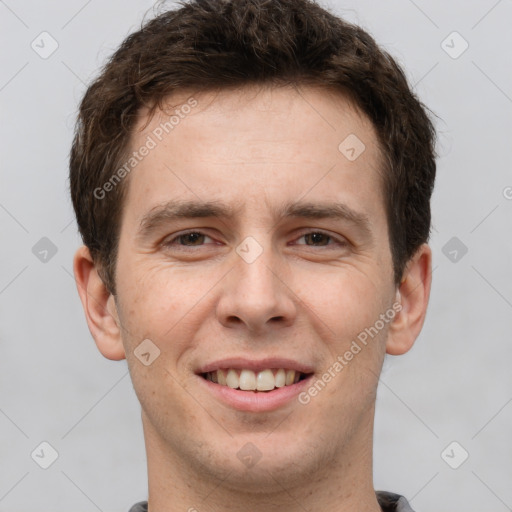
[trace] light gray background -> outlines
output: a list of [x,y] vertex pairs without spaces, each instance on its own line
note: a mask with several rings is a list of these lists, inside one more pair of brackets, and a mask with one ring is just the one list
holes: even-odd
[[[386,361],[378,396],[375,439],[375,487],[405,494],[418,512],[512,510],[512,448],[510,436],[512,420],[512,386],[510,329],[512,314],[512,199],[511,145],[512,139],[512,0],[448,1],[441,0],[331,1],[325,4],[369,30],[403,65],[420,98],[439,116],[438,176],[433,201],[434,274],[430,308],[424,329],[411,353]],[[147,497],[146,467],[139,407],[124,362],[107,361],[98,352],[87,328],[72,275],[72,255],[80,242],[68,197],[67,162],[77,105],[87,84],[118,44],[137,27],[153,2],[129,0],[73,0],[65,1],[0,0],[1,64],[0,68],[1,148],[0,224],[2,233],[0,290],[0,511],[126,511],[133,503]],[[44,440],[58,451],[58,459],[45,471],[30,456]],[[48,59],[41,58],[30,46],[46,30],[60,45]],[[58,252],[44,263],[31,250],[42,237],[50,238]],[[442,249],[453,236],[469,249],[466,255],[448,253],[454,248]],[[456,59],[464,42],[450,33],[457,31],[470,47]],[[465,449],[470,456],[457,470],[449,467],[461,462]]]

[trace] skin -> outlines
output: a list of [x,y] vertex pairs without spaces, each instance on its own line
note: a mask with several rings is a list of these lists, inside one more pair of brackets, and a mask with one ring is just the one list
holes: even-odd
[[[408,264],[400,286],[395,286],[382,187],[381,157],[373,125],[340,94],[315,88],[246,88],[194,95],[199,105],[140,162],[131,174],[122,218],[116,275],[117,297],[109,295],[85,246],[74,257],[74,272],[89,327],[101,354],[112,360],[127,359],[134,387],[141,404],[148,463],[150,512],[162,510],[262,511],[380,511],[372,481],[372,443],[376,390],[385,353],[397,355],[410,350],[423,325],[430,291],[431,251],[427,245],[421,246]],[[235,410],[214,398],[194,372],[201,365],[229,356],[291,358],[313,366],[316,381],[350,346],[360,332],[371,326],[398,301],[403,309],[305,406],[294,400],[274,411],[255,413]],[[137,235],[142,219],[158,205],[175,200],[221,201],[240,209],[234,218],[192,218],[165,221],[144,237]],[[341,203],[367,219],[367,231],[345,219],[284,218],[274,215],[284,203],[299,201]],[[147,113],[143,110],[131,146],[137,149],[167,116],[159,112],[142,132]],[[349,134],[356,134],[367,148],[355,161],[349,161],[337,148]],[[160,356],[147,367],[135,357],[134,351],[143,339],[149,339],[161,350]],[[235,250],[249,236],[261,245],[262,254],[249,264]],[[254,444],[262,458],[249,469],[236,455],[246,443]],[[168,99],[173,106],[185,103],[192,93],[182,92]],[[194,239],[175,237],[192,228],[207,236]],[[306,234],[319,231],[327,236],[312,238]]]

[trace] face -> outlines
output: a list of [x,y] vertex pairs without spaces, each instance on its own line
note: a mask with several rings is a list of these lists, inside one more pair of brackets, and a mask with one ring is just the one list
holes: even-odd
[[[151,138],[157,143],[131,172],[122,218],[116,276],[117,294],[115,305],[134,388],[141,403],[148,449],[180,464],[185,470],[229,479],[232,485],[275,485],[270,474],[292,479],[325,468],[333,469],[344,463],[340,454],[363,449],[370,442],[375,394],[390,324],[396,312],[397,289],[394,284],[376,134],[370,122],[340,95],[315,88],[245,89],[193,96],[193,108],[180,109],[191,96],[187,93],[169,99],[183,115],[165,136],[155,136],[170,116],[161,112],[132,137],[132,149],[141,148]],[[139,128],[147,122],[142,112]]]

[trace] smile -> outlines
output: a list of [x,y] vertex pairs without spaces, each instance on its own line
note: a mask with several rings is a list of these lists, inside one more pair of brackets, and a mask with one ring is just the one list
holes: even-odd
[[248,369],[241,369],[227,368],[214,371],[203,373],[202,377],[211,382],[234,389],[239,389],[245,391],[252,391],[267,392],[279,388],[292,385],[307,377],[307,374],[291,369],[266,369],[259,371],[255,371]]
[[291,405],[296,401],[299,394],[309,385],[313,378],[315,369],[312,365],[296,360],[284,357],[271,357],[263,358],[249,357],[246,355],[237,357],[227,357],[220,360],[208,362],[196,368],[195,372],[199,380],[200,389],[215,400],[230,408],[247,412],[269,412]]

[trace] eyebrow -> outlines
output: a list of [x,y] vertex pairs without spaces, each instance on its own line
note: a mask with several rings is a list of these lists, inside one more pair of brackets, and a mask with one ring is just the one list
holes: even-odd
[[218,201],[186,201],[174,200],[154,207],[142,217],[137,234],[138,238],[145,238],[161,226],[171,222],[183,219],[204,218],[209,218],[216,217],[222,219],[234,219],[240,212],[241,206],[236,207],[230,206]]
[[356,211],[344,204],[340,203],[320,203],[298,202],[285,205],[280,216],[286,218],[324,219],[344,220],[355,225],[367,234],[371,234],[370,221],[367,215],[361,212]]
[[[149,237],[153,232],[162,226],[177,220],[199,218],[218,218],[222,220],[232,220],[239,216],[243,208],[243,203],[237,203],[229,205],[220,201],[195,201],[174,200],[156,206],[150,210],[142,217],[137,234],[138,238],[144,239]],[[318,203],[298,201],[286,203],[279,208],[273,208],[272,213],[275,219],[290,218],[319,220],[324,219],[343,220],[353,225],[361,231],[367,238],[373,239],[370,220],[366,214],[354,210],[343,203],[329,202]]]

